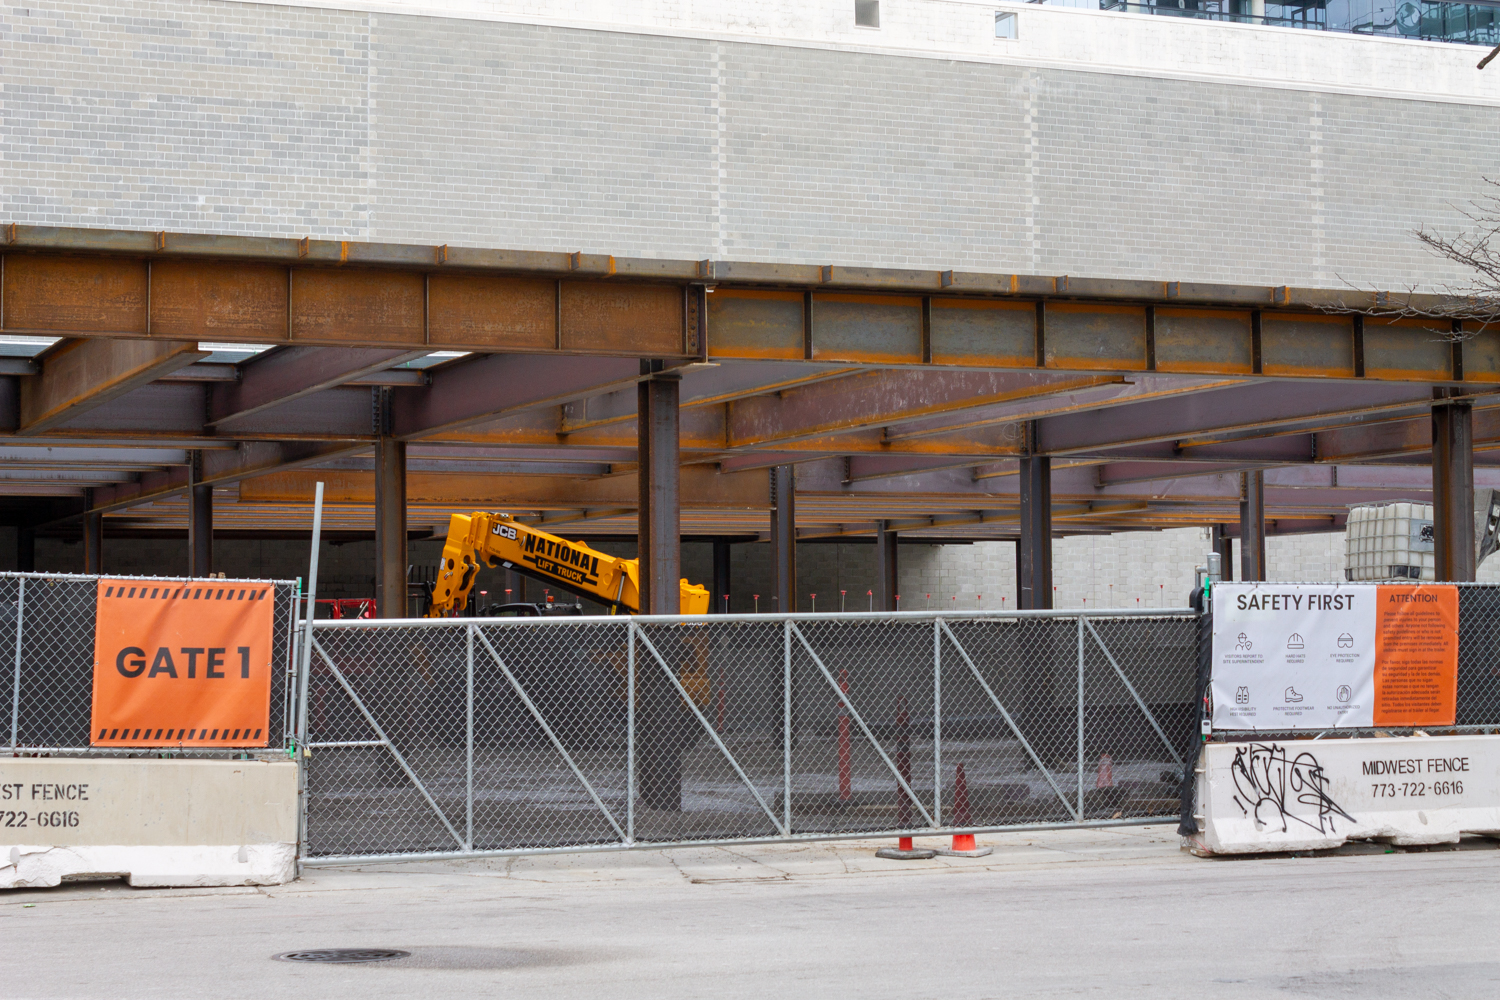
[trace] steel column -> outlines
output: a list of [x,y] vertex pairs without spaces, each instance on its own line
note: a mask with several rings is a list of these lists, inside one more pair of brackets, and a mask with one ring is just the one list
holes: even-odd
[[1471,582],[1475,580],[1473,437],[1472,404],[1466,401],[1448,401],[1432,406],[1432,460],[1436,581]]
[[213,487],[198,481],[201,475],[201,452],[194,454],[192,469],[192,483],[188,491],[189,509],[188,525],[189,577],[202,578],[210,576],[213,571],[212,505],[213,501]]
[[23,526],[17,529],[17,572],[35,572],[35,528]]
[[773,468],[773,491],[772,534],[775,589],[773,612],[792,613],[797,611],[796,533],[795,522],[795,467],[790,464]]
[[1264,471],[1241,472],[1240,528],[1241,556],[1240,579],[1244,581],[1265,581],[1265,530]]
[[898,534],[890,529],[890,521],[882,520],[877,523],[876,539],[877,551],[877,583],[876,604],[878,610],[893,612],[897,610],[896,599],[898,592]]
[[84,572],[88,574],[102,574],[103,514],[98,512],[88,512],[83,517]]
[[[680,375],[658,372],[638,383],[638,469],[639,495],[638,518],[641,612],[652,614],[678,614],[680,610],[680,503],[679,414]],[[643,369],[655,363],[642,362]]]
[[1050,458],[1032,455],[1020,459],[1020,507],[1021,535],[1019,544],[1020,572],[1018,603],[1023,610],[1049,609],[1053,607],[1051,501],[1051,477]]
[[713,560],[712,573],[713,589],[711,594],[710,607],[712,613],[730,613],[729,600],[731,572],[731,557],[730,544],[727,540],[717,539],[713,543]]
[[376,592],[377,616],[383,618],[401,618],[407,615],[406,589],[408,565],[407,535],[406,443],[383,434],[377,441],[375,452]]

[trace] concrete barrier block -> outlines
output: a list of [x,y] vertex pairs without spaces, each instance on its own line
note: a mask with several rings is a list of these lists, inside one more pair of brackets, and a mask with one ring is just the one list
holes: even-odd
[[67,879],[122,875],[134,886],[212,886],[281,884],[296,877],[296,767],[292,761],[35,758],[0,759],[0,888],[52,887]]

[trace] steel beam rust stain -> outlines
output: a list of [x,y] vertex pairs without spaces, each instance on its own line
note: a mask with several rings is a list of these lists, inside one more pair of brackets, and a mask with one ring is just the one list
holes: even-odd
[[1221,311],[1157,307],[1154,314],[1156,370],[1163,373],[1248,374],[1253,372],[1251,337],[1251,314],[1247,311]]
[[1451,321],[1438,320],[1366,317],[1363,325],[1366,378],[1393,381],[1430,381],[1432,373],[1448,367],[1450,356]]
[[129,259],[55,257],[7,254],[4,259],[4,333],[64,333],[143,336],[147,333],[148,267],[145,261]]
[[933,364],[980,367],[1028,368],[1034,366],[1036,321],[1034,304],[974,299],[952,299],[934,298],[932,302],[931,359]]
[[288,280],[286,268],[274,265],[171,260],[152,263],[150,279],[150,331],[153,336],[250,342],[285,342],[288,338]]
[[918,364],[922,362],[922,301],[915,297],[819,293],[812,296],[813,328],[811,332],[812,360],[868,364]]
[[1354,378],[1353,322],[1349,316],[1313,315],[1264,312],[1261,321],[1263,374],[1310,377]]
[[371,341],[404,345],[422,345],[425,341],[424,277],[419,273],[345,269],[294,268],[291,283],[292,310],[291,339],[295,342],[332,343],[358,343]]
[[1047,303],[1045,311],[1045,359],[1047,368],[1074,370],[1143,371],[1146,367],[1146,320],[1144,307],[1064,303]]
[[678,357],[684,354],[683,295],[681,287],[666,285],[631,285],[606,282],[563,281],[561,287],[559,347],[564,351],[597,352],[654,357]]
[[720,288],[708,297],[709,357],[802,360],[804,356],[803,311],[803,294],[796,292]]
[[517,350],[548,351],[556,348],[557,298],[556,282],[550,279],[478,275],[432,274],[429,279],[429,328],[432,347],[470,350]]

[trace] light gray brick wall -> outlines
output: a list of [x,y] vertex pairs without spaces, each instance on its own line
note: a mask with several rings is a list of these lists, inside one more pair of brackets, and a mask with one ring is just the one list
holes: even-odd
[[1460,279],[1419,250],[1409,231],[1419,225],[1458,226],[1455,210],[1493,169],[1493,108],[1042,68],[531,25],[192,0],[6,0],[0,11],[0,222],[442,243],[691,258],[704,257],[1280,284],[1429,286]]

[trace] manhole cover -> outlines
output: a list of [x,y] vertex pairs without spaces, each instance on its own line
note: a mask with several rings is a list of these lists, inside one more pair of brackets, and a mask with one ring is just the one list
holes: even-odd
[[275,960],[304,963],[341,964],[350,964],[379,962],[409,957],[409,952],[391,949],[345,948],[292,951],[272,956]]

